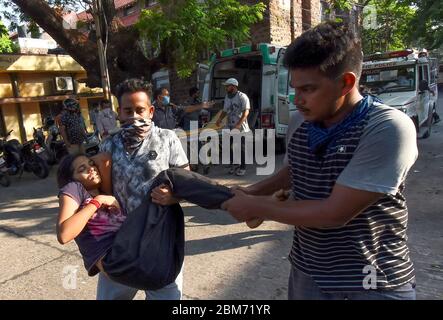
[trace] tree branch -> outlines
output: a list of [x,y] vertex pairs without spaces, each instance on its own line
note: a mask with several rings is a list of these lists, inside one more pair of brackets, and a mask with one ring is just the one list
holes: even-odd
[[[86,35],[75,29],[64,29],[62,13],[58,10],[50,7],[46,1],[42,0],[12,0],[21,10],[25,14],[30,17],[42,28],[74,59],[87,71],[88,77],[86,84],[90,87],[101,87],[100,69],[99,68],[97,43],[95,41],[95,34]],[[114,89],[115,85],[121,81],[129,77],[139,77],[143,76],[149,78],[152,72],[154,72],[161,66],[158,60],[148,61],[137,48],[136,43],[138,39],[138,33],[132,28],[117,28],[109,28],[108,53],[107,51],[109,73],[111,84],[111,89]],[[107,7],[108,15],[113,16],[112,9]],[[113,0],[105,0],[109,2]],[[108,20],[108,24],[112,23]]]
[[[83,66],[87,68],[89,60],[84,58],[89,55],[93,56],[96,55],[97,49],[96,44],[88,40],[84,34],[75,29],[65,29],[63,26],[63,21],[62,14],[53,9],[43,0],[12,0],[22,11],[24,13],[30,17],[42,28],[64,49],[79,63]],[[83,54],[79,54],[80,51]]]

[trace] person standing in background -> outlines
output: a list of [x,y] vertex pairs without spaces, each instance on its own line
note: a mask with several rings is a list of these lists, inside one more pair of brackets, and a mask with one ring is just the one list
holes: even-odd
[[[226,93],[223,110],[216,124],[219,128],[224,117],[228,116],[227,127],[231,130],[236,129],[240,131],[240,133],[245,132],[249,132],[250,130],[247,119],[249,114],[250,106],[250,102],[248,96],[244,93],[238,90],[239,83],[235,78],[231,78],[222,84],[225,86]],[[234,173],[238,176],[243,176],[246,172],[246,166],[245,145],[242,139],[240,150],[241,150],[241,161],[240,166],[232,164],[229,173],[234,175]]]
[[98,134],[97,124],[96,123],[99,112],[100,112],[99,105],[97,102],[94,102],[91,110],[89,113],[90,121],[90,125],[93,126],[94,132],[96,134]]
[[117,114],[112,110],[110,100],[102,100],[100,103],[101,109],[97,117],[96,122],[97,128],[100,134],[101,139],[104,139],[110,135],[117,127]]

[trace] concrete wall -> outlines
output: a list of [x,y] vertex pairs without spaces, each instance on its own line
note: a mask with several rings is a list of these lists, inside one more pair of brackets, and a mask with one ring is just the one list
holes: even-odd
[[20,131],[18,119],[18,115],[15,104],[2,104],[1,106],[5,124],[6,130],[7,132],[11,130],[14,130],[9,138],[10,139],[18,139],[20,142]]
[[[251,41],[255,43],[265,42],[282,45],[288,45],[305,30],[310,28],[321,22],[320,9],[321,7],[320,0],[268,0],[262,2],[266,4],[267,8],[262,22],[258,23],[251,27]],[[254,4],[258,1],[243,0],[242,3],[249,4]]]
[[6,74],[0,74],[0,98],[6,98],[13,97],[13,91],[12,86],[10,81],[10,77]]
[[[261,43],[259,42],[269,43],[271,40],[271,36],[270,32],[271,26],[271,20],[269,6],[270,0],[261,0],[267,6],[267,10],[265,11],[263,20],[261,22],[257,23],[252,26],[250,31],[251,35],[251,41],[255,43]],[[255,5],[259,1],[245,0],[240,0],[241,3],[251,5]]]
[[292,39],[293,25],[291,29],[291,23],[294,21],[291,18],[291,0],[271,0],[269,5],[270,17],[270,43],[281,45],[289,45]]
[[[32,102],[28,103],[22,103],[21,106],[24,127],[26,132],[26,139],[31,140],[29,139],[33,139],[33,128],[37,128],[42,126],[42,121],[40,111],[40,107],[38,102]],[[18,123],[18,118],[17,121]]]
[[37,74],[18,74],[18,85],[19,93],[20,97],[35,97],[49,95],[54,95],[53,89],[51,86],[53,79],[53,75]]
[[81,112],[82,115],[85,121],[87,128],[87,129],[89,132],[93,132],[93,128],[90,124],[89,110],[88,107],[88,100],[85,98],[80,98],[79,101]]

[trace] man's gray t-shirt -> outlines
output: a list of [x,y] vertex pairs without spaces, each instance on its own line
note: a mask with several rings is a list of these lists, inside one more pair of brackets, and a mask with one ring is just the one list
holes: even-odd
[[[224,101],[224,105],[223,110],[227,115],[228,119],[227,120],[227,126],[229,129],[233,129],[240,119],[244,111],[250,109],[250,104],[249,99],[246,94],[239,91],[238,90],[234,97],[230,98],[226,94]],[[241,126],[240,131],[242,132],[246,132],[250,131],[247,119],[245,119]]]
[[100,147],[100,151],[112,154],[112,175],[113,193],[127,214],[136,209],[149,194],[153,180],[159,173],[171,167],[184,167],[188,165],[188,160],[181,143],[175,133],[171,130],[158,128],[153,124],[150,135],[143,142],[139,150],[133,155],[129,155],[123,146],[121,134],[117,133],[103,141]]
[[[416,138],[415,126],[411,125],[412,121],[407,115],[400,111],[385,105],[378,105],[378,107],[373,109],[370,113],[370,118],[360,138],[360,141],[349,163],[344,169],[339,176],[335,183],[355,189],[394,195],[398,192],[398,188],[405,179],[408,172],[418,157],[418,152]],[[296,111],[291,117],[288,127],[286,140],[287,145],[293,134],[300,126],[304,121],[302,114]],[[286,153],[283,163],[288,164],[288,157]]]

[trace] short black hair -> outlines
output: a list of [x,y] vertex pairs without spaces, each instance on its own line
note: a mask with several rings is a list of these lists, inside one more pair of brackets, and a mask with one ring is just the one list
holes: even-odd
[[145,92],[147,95],[149,100],[151,100],[152,94],[152,87],[151,83],[148,82],[143,79],[137,78],[133,78],[125,80],[116,86],[116,95],[119,102],[121,102],[121,97],[126,93]]
[[105,104],[110,103],[110,100],[106,99],[104,99],[100,101],[100,105],[103,106]]
[[318,67],[323,74],[332,79],[335,79],[343,73],[349,71],[354,72],[358,79],[361,74],[363,55],[361,45],[361,41],[351,26],[341,22],[328,21],[320,24],[313,28],[308,30],[302,34],[292,42],[285,52],[284,63],[289,69],[306,68]]
[[81,153],[77,153],[75,154],[69,154],[64,157],[63,158],[60,163],[57,172],[57,184],[60,189],[62,188],[69,183],[74,181],[73,176],[74,172],[73,163],[78,157],[82,156],[86,156],[85,154]]
[[166,87],[161,87],[156,89],[155,88],[154,95],[154,99],[157,99],[158,97],[158,96],[162,95],[163,91],[164,90],[168,90],[168,88]]
[[192,97],[195,93],[199,92],[199,89],[198,88],[194,86],[195,87],[191,87],[189,90],[189,95]]

